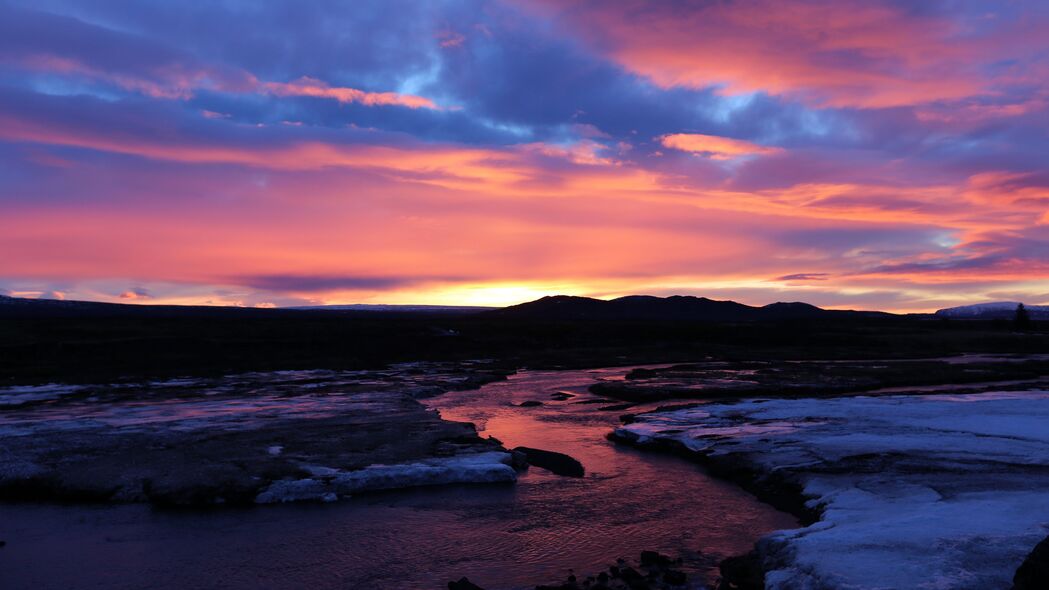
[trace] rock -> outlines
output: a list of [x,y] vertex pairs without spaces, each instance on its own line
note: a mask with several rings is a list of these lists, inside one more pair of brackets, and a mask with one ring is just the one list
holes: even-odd
[[620,577],[629,584],[633,586],[636,582],[645,583],[644,578],[638,571],[628,566],[620,569]]
[[687,575],[683,572],[675,570],[666,570],[663,575],[663,581],[668,584],[677,586],[684,585],[687,581]]
[[668,557],[661,554],[655,551],[642,551],[640,558],[640,564],[643,566],[666,566],[671,564],[672,560]]
[[524,453],[529,464],[548,470],[558,475],[573,477],[582,477],[586,474],[583,465],[577,460],[565,454],[545,450],[526,447],[516,447],[512,451]]
[[763,590],[765,585],[765,577],[760,558],[754,550],[745,555],[728,557],[719,564],[721,580],[717,590]]
[[6,541],[4,541],[0,540],[0,548],[2,548],[6,546]]
[[528,400],[517,404],[517,407],[523,407],[521,408],[529,407],[533,407],[542,406],[543,402],[536,400]]
[[448,590],[484,590],[484,589],[470,582],[467,577],[463,577],[456,581],[452,581],[448,582]]
[[1013,590],[1032,590],[1049,588],[1049,536],[1036,546],[1017,570],[1013,579]]
[[511,451],[511,465],[515,470],[520,471],[527,470],[529,466],[527,457],[524,453],[514,450],[516,451]]
[[564,401],[569,399],[575,397],[575,395],[567,392],[560,391],[549,395],[551,399],[557,401]]
[[615,565],[609,567],[606,571],[587,577],[581,581],[574,575],[569,575],[565,581],[547,585],[535,586],[536,590],[680,590],[688,584],[688,576],[684,572],[672,569],[669,565],[681,563],[680,559],[673,559],[654,551],[643,551],[639,568],[631,567],[625,559],[618,558]]

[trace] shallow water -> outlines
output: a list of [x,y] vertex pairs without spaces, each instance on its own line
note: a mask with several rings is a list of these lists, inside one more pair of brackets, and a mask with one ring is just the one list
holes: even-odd
[[[685,460],[615,446],[603,437],[618,423],[618,412],[599,411],[602,404],[577,404],[593,397],[585,389],[598,378],[620,378],[628,369],[605,369],[593,371],[525,372],[475,391],[449,393],[427,401],[448,419],[471,421],[509,447],[524,445],[567,453],[581,460],[588,474],[582,479],[559,477],[534,467],[515,485],[453,486],[359,496],[337,504],[311,504],[185,512],[158,511],[139,505],[109,506],[0,505],[0,538],[8,542],[0,552],[0,586],[7,588],[363,588],[436,589],[464,575],[489,590],[525,588],[562,578],[572,569],[579,574],[595,573],[621,556],[636,559],[642,550],[651,549],[685,558],[685,568],[710,580],[719,558],[747,551],[756,539],[769,531],[796,526],[795,519],[760,503],[736,487],[713,479]],[[550,394],[561,390],[576,395],[564,401],[551,401]],[[527,400],[544,401],[542,407],[522,408],[512,404]]]

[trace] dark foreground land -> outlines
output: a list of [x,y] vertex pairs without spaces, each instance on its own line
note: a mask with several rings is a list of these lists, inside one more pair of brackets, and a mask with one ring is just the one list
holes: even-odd
[[[481,437],[471,424],[445,421],[415,400],[444,392],[478,387],[522,368],[576,368],[655,364],[671,366],[635,369],[621,379],[605,380],[591,387],[595,412],[626,412],[620,441],[698,456],[694,448],[676,443],[687,429],[712,427],[688,413],[694,401],[730,402],[726,420],[736,420],[732,404],[748,398],[808,398],[860,393],[878,395],[1049,390],[1049,325],[828,311],[807,307],[738,308],[685,301],[690,310],[677,317],[644,305],[624,316],[608,313],[609,305],[554,298],[532,308],[475,313],[334,311],[42,304],[0,305],[0,384],[25,397],[3,399],[7,445],[0,467],[0,499],[143,502],[165,505],[235,504],[337,499],[369,490],[457,482],[512,482],[524,462],[576,479],[587,474],[577,460],[549,449],[518,448],[512,454],[498,441]],[[802,492],[806,479],[779,480],[743,460],[708,460],[699,454],[710,470],[811,523],[822,515]],[[636,567],[624,564],[550,588],[677,588],[681,574],[662,556],[646,555]],[[751,556],[722,564],[723,588],[759,588],[768,565]],[[885,472],[890,452],[831,473],[836,477]],[[1024,573],[1042,581],[1044,558],[1032,554]],[[681,402],[648,414],[642,404]],[[744,427],[770,428],[769,421],[756,419]],[[514,404],[534,408],[550,401]],[[939,472],[922,465],[921,474]]]
[[246,371],[301,369],[360,369],[381,367],[393,362],[495,359],[505,370],[522,367],[563,368],[708,360],[929,358],[964,353],[1049,353],[1049,328],[1037,325],[1017,332],[1009,321],[937,320],[927,316],[829,312],[795,317],[759,316],[755,319],[717,321],[706,316],[625,318],[570,316],[540,308],[527,313],[485,312],[476,314],[281,310],[89,304],[85,308],[43,305],[0,305],[0,385],[61,381],[100,382],[129,378],[224,374]]

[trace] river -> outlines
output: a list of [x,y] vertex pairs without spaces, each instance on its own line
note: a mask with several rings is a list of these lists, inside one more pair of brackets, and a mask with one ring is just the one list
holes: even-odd
[[[619,411],[602,411],[586,388],[597,379],[621,379],[627,368],[580,371],[525,371],[477,390],[446,393],[425,402],[448,419],[474,422],[484,435],[495,436],[508,447],[523,445],[566,453],[584,463],[585,478],[560,477],[534,467],[522,475],[516,485],[452,486],[364,495],[337,504],[300,504],[193,511],[164,511],[141,505],[76,505],[0,504],[0,538],[8,542],[0,551],[0,579],[4,588],[193,588],[438,589],[463,576],[488,589],[518,589],[563,579],[571,569],[582,576],[603,569],[620,557],[636,559],[642,550],[656,550],[685,559],[683,568],[700,581],[713,579],[719,559],[748,551],[756,539],[774,530],[795,527],[796,520],[763,504],[735,486],[710,477],[697,466],[682,459],[615,446],[604,437],[618,422]],[[559,390],[574,396],[560,401],[549,398]],[[541,407],[519,407],[526,400],[542,401]]]

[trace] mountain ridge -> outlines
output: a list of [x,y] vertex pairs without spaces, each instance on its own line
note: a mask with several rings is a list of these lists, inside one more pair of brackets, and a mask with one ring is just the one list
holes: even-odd
[[663,298],[645,295],[632,295],[609,300],[575,296],[555,295],[489,312],[485,315],[523,319],[579,320],[686,320],[709,321],[753,321],[855,316],[870,317],[891,315],[884,312],[841,310],[826,310],[804,302],[778,302],[759,307],[752,306],[729,300],[716,300],[703,297],[676,295]]

